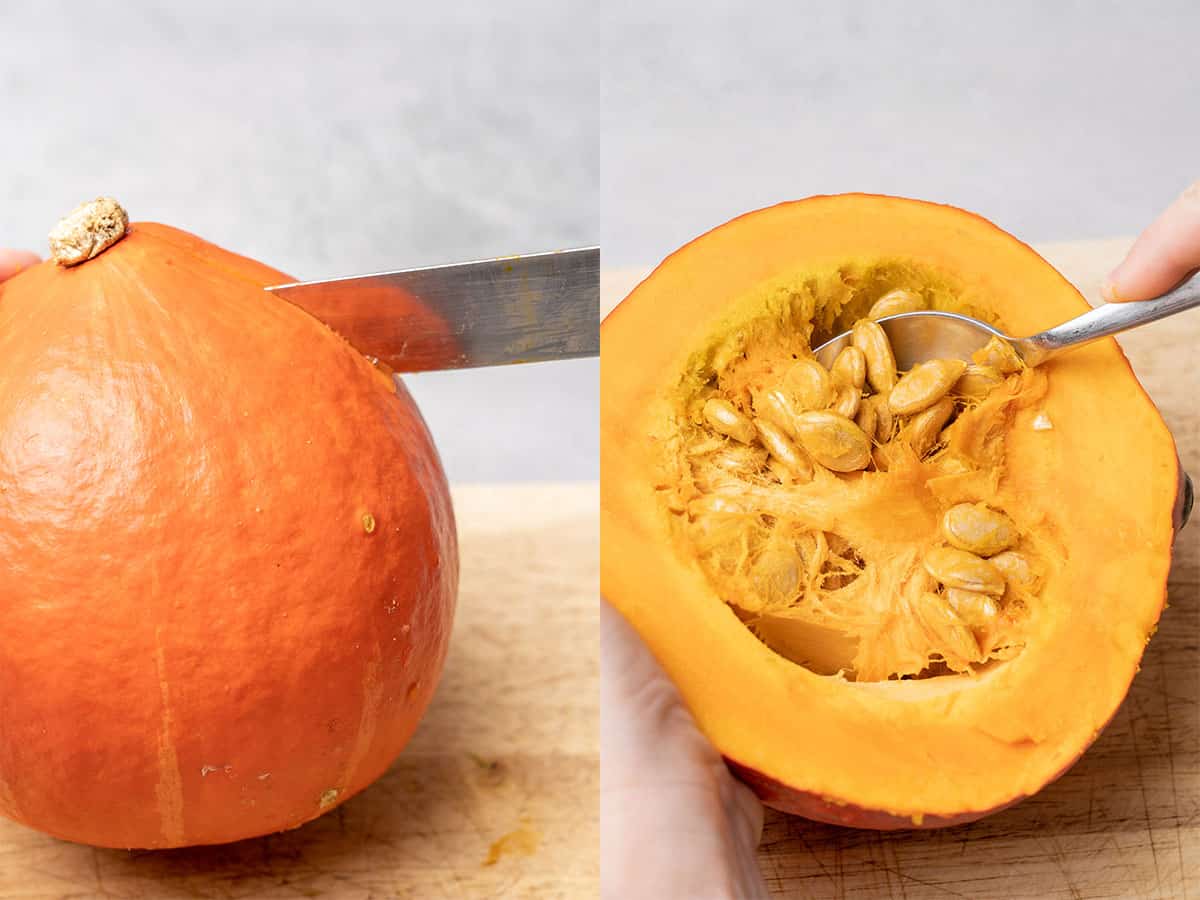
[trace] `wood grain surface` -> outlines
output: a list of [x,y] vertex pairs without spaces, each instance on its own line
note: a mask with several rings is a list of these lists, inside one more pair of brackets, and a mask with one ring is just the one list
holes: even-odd
[[590,897],[598,895],[598,649],[596,599],[598,587],[598,498],[595,484],[460,486],[453,490],[461,540],[462,586],[448,663],[438,692],[412,743],[380,781],[333,812],[295,831],[223,846],[160,852],[103,850],[62,842],[0,819],[0,898],[125,898],[213,900],[295,898],[373,898]]
[[[1040,898],[1149,898],[1171,900],[1200,897],[1200,567],[1200,522],[1195,521],[1178,536],[1169,586],[1169,605],[1143,659],[1142,669],[1111,726],[1067,774],[1033,798],[978,823],[940,831],[876,833],[823,825],[769,811],[759,857],[771,893],[788,897],[841,898]],[[1200,481],[1200,315],[1196,311],[1125,334],[1119,340],[1174,434],[1185,469]],[[1129,239],[1039,245],[1038,250],[1096,304],[1102,279],[1130,245]],[[602,305],[607,312],[646,272],[616,271],[605,277]]]

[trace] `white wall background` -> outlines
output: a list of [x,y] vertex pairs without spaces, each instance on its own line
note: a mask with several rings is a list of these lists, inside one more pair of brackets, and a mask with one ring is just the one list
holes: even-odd
[[[741,212],[787,198],[849,189],[903,194],[965,205],[1031,241],[1132,234],[1200,170],[1200,83],[1196,61],[1200,6],[1192,0],[1121,2],[708,2],[541,0],[428,4],[404,2],[126,2],[101,5],[61,1],[0,4],[0,243],[42,249],[47,228],[79,200],[103,192],[121,197],[136,218],[168,221],[305,278],[602,242],[605,266],[650,265],[693,236]],[[461,481],[596,477],[597,363],[583,362],[410,377],[453,478]]]
[[[58,217],[82,200],[104,192],[120,198],[135,219],[166,221],[306,279],[597,243],[598,121],[596,54],[585,49],[579,14],[552,0],[468,4],[248,2],[241,0],[95,3],[30,1],[0,4],[0,243],[45,251],[45,234]],[[453,480],[595,479],[597,470],[598,363],[594,360],[409,377]]]
[[870,191],[919,197],[969,207],[1030,242],[1133,234],[1200,172],[1200,6],[1195,0],[1120,2],[912,0],[908,2],[707,2],[680,11],[679,3],[629,0],[612,19],[610,45],[626,48],[618,64],[606,66],[602,84],[603,176],[601,232],[607,265],[653,264],[688,239],[742,212],[783,200],[819,193]]

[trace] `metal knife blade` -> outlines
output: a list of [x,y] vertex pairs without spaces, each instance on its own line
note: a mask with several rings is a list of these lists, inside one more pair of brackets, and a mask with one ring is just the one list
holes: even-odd
[[398,372],[409,372],[500,365],[595,356],[599,353],[599,248],[591,247],[316,281],[271,286],[265,289],[299,306],[338,332],[360,351]]

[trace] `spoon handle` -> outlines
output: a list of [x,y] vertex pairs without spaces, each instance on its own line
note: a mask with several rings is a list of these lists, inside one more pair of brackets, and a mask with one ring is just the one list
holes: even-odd
[[1150,300],[1108,303],[1052,328],[1026,338],[1016,339],[1014,343],[1028,366],[1036,365],[1069,349],[1200,306],[1200,277],[1193,277],[1167,292]]

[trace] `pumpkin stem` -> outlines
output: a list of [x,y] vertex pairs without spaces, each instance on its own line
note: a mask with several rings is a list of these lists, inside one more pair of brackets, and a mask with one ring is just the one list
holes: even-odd
[[66,267],[77,265],[96,256],[121,239],[126,233],[128,226],[128,215],[116,200],[105,196],[82,204],[61,220],[49,234],[49,243],[52,257],[59,265]]

